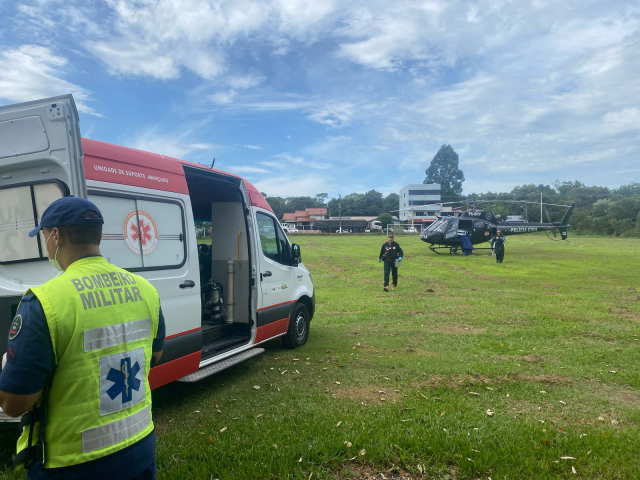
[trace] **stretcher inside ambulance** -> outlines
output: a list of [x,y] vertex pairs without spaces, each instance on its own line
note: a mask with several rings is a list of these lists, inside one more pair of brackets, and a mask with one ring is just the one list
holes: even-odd
[[[30,239],[27,235],[50,203],[61,196],[73,195],[91,199],[100,209],[105,219],[100,250],[108,261],[148,279],[159,292],[166,325],[166,342],[161,362],[150,371],[152,389],[176,380],[194,382],[265,351],[256,345],[280,336],[286,347],[297,347],[306,343],[316,303],[310,274],[301,262],[300,247],[290,243],[267,202],[253,185],[236,175],[173,158],[88,139],[81,139],[78,114],[71,94],[20,104],[0,107],[0,356],[6,351],[9,328],[23,292],[52,278],[59,273],[48,263],[43,234]],[[112,286],[113,298],[100,296],[92,278],[86,280],[83,300],[88,308],[105,308],[119,298],[117,280]],[[198,240],[194,221],[211,223],[211,237]],[[0,412],[0,422],[13,420]]]

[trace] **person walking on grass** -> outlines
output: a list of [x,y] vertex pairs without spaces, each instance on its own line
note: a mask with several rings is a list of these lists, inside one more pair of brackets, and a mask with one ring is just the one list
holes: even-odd
[[398,281],[398,268],[395,261],[402,262],[403,253],[402,249],[398,243],[394,241],[394,234],[389,234],[387,242],[382,245],[379,256],[379,262],[384,261],[384,291],[389,292],[389,275],[392,274],[392,290],[396,288]]
[[44,211],[39,226],[29,233],[30,238],[43,233],[42,244],[54,268],[63,272],[42,285],[28,290],[21,302],[10,326],[7,353],[3,356],[0,378],[0,406],[7,415],[22,418],[20,425],[23,429],[13,461],[15,467],[22,465],[27,471],[27,479],[153,480],[155,476],[155,436],[151,413],[151,393],[148,378],[150,367],[160,360],[164,345],[165,327],[157,291],[146,279],[108,263],[99,250],[104,220],[98,208],[89,200],[68,196],[55,201]]
[[496,237],[491,240],[491,247],[495,254],[497,263],[502,263],[504,258],[505,249],[505,245],[507,238],[503,236],[502,231],[498,229]]

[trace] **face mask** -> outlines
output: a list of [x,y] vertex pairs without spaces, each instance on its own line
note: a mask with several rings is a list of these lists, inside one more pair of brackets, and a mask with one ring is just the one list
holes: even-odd
[[[64,271],[57,260],[57,255],[60,245],[61,244],[59,244],[54,255],[54,259],[49,258],[48,260],[55,269],[59,271]],[[45,246],[48,245],[49,240],[53,234],[53,232],[52,232],[47,239]]]

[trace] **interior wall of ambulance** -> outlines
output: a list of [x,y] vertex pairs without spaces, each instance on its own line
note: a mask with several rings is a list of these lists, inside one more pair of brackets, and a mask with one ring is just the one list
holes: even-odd
[[[212,279],[223,286],[225,306],[227,308],[227,295],[228,291],[227,278],[227,266],[229,258],[234,261],[234,323],[249,323],[249,306],[250,270],[248,250],[247,234],[243,207],[241,202],[214,202],[212,206]],[[238,260],[238,234],[240,230],[240,257]]]

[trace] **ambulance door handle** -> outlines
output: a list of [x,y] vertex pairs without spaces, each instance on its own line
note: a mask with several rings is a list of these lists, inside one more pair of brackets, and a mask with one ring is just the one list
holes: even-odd
[[191,280],[187,280],[182,283],[178,286],[182,289],[187,289],[195,287],[195,282]]
[[270,277],[272,276],[272,272],[268,271],[266,271],[263,273],[263,277]]

